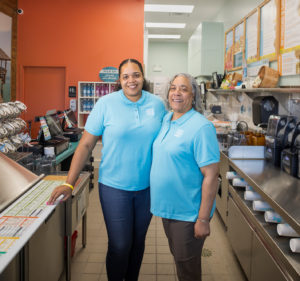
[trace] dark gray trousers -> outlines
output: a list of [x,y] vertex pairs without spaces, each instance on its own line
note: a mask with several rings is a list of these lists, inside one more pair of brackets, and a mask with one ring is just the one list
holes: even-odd
[[176,266],[177,274],[179,281],[201,281],[201,258],[202,250],[205,239],[196,239],[194,236],[194,222],[188,222],[169,219],[163,219],[162,220],[165,232],[168,239],[170,250],[174,258]]

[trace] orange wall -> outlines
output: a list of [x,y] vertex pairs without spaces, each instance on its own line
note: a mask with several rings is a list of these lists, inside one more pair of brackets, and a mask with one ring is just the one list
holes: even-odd
[[[143,0],[43,0],[18,0],[18,7],[23,9],[24,13],[18,16],[17,66],[17,99],[24,101],[24,67],[34,66],[65,67],[66,71],[65,94],[65,108],[69,108],[68,87],[72,85],[78,86],[78,81],[99,81],[98,73],[103,67],[110,66],[118,67],[119,63],[125,58],[134,57],[142,62],[143,56],[144,4]],[[36,103],[46,102],[50,97],[43,97],[41,93],[30,93],[37,97]]]

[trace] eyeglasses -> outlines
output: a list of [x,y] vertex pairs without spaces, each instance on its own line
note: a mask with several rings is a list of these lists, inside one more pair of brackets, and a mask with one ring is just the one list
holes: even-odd
[[129,75],[130,74],[125,74],[121,76],[121,79],[126,81],[127,80],[128,80],[131,75],[132,79],[138,79],[142,77],[142,73],[140,72],[134,72],[133,74]]

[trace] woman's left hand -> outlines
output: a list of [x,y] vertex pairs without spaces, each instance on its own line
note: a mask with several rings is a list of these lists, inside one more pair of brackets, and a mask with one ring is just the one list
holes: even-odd
[[194,237],[197,239],[202,239],[210,235],[210,226],[209,222],[197,220],[195,223],[194,228]]

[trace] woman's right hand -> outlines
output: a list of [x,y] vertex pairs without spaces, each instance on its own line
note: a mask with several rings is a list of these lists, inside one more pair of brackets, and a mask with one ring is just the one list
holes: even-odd
[[62,200],[60,201],[66,201],[72,194],[72,189],[69,187],[64,185],[60,185],[55,188],[51,194],[51,195],[47,203],[48,205],[52,205],[60,195],[62,195],[64,196]]

